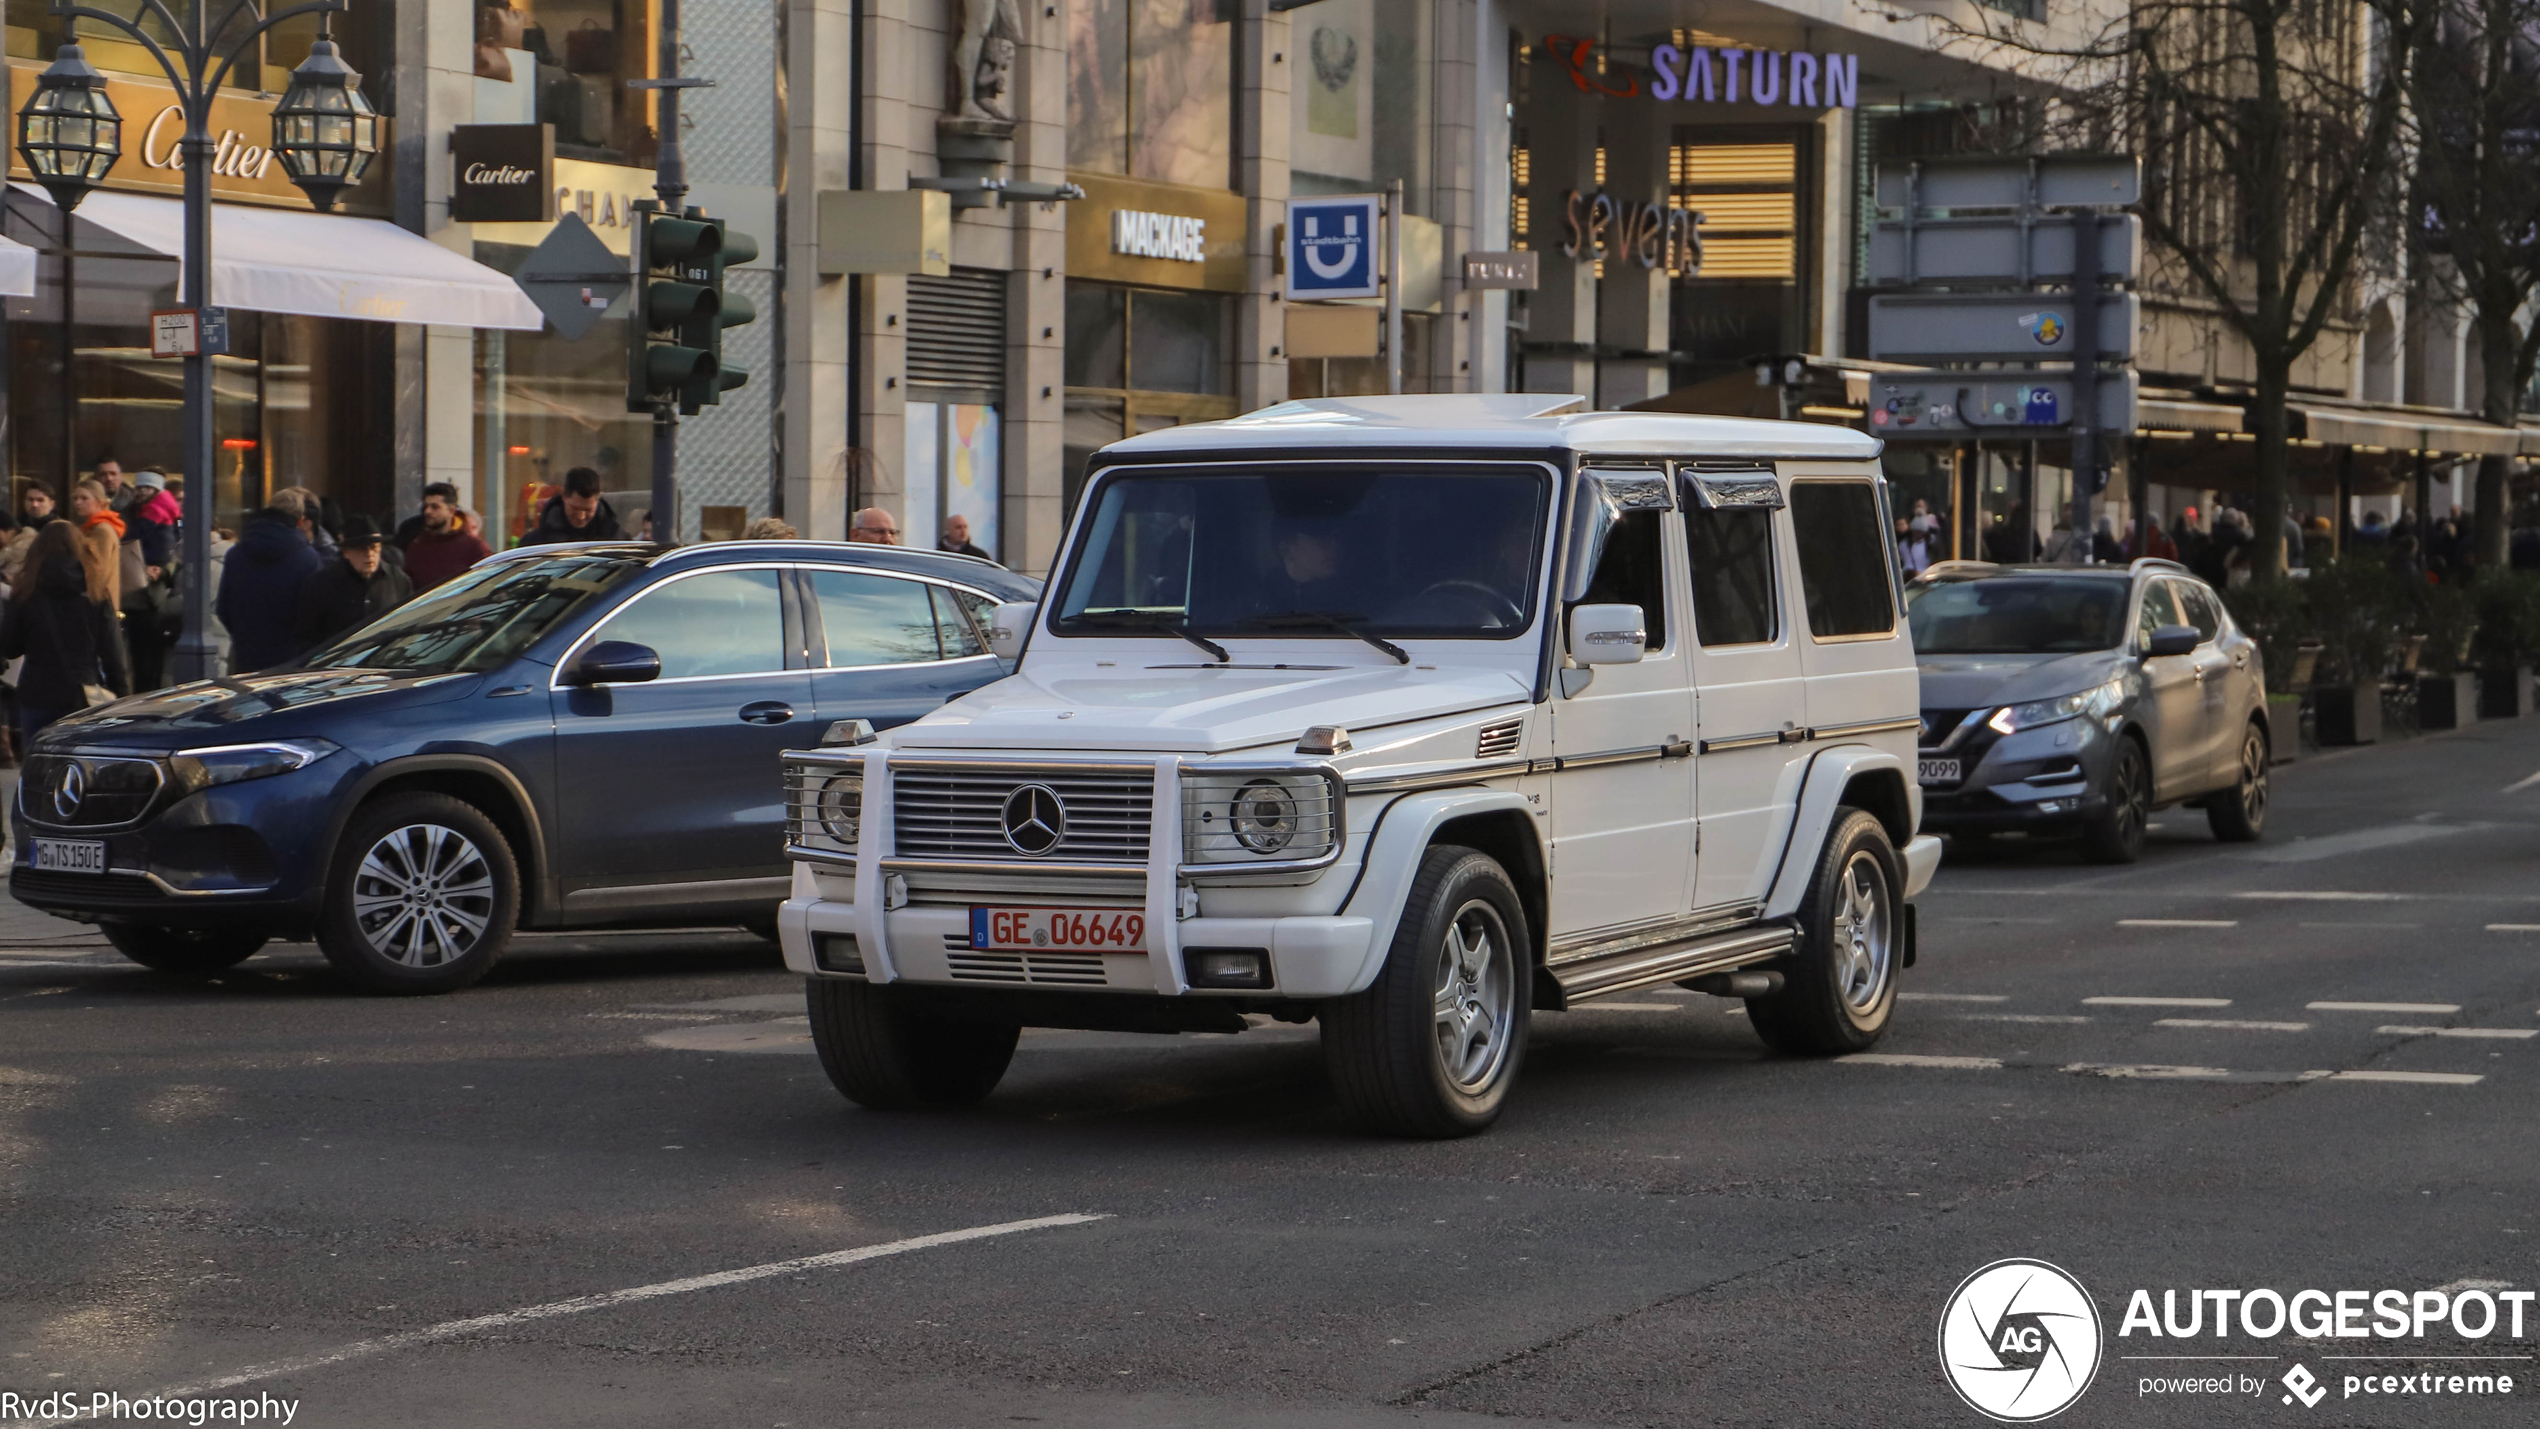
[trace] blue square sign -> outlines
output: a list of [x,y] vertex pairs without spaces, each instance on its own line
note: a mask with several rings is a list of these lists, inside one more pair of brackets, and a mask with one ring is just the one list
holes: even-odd
[[1376,252],[1383,195],[1361,194],[1291,199],[1288,206],[1286,268],[1286,296],[1292,299],[1361,298],[1378,296],[1382,268]]

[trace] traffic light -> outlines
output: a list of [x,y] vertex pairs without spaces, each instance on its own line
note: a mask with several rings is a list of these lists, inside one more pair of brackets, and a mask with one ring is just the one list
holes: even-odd
[[682,344],[705,351],[712,358],[712,369],[698,372],[682,387],[682,411],[692,414],[702,405],[718,405],[722,393],[742,387],[750,378],[747,370],[723,360],[723,330],[756,321],[755,307],[745,295],[727,290],[726,269],[756,260],[758,249],[755,239],[726,227],[723,220],[700,220],[711,224],[720,236],[712,254],[681,275],[710,289],[716,300],[711,310],[700,310],[682,330]]
[[719,255],[723,238],[720,223],[698,217],[669,215],[649,201],[639,201],[633,238],[639,286],[629,326],[626,400],[629,412],[651,411],[660,401],[677,400],[691,413],[696,409],[688,394],[717,380],[718,370],[712,341],[698,342],[698,332],[715,333],[721,304]]

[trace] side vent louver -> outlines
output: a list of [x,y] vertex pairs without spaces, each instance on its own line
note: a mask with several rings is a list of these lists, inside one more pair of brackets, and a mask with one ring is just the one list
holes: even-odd
[[1477,756],[1484,759],[1504,758],[1516,754],[1522,734],[1523,721],[1521,716],[1483,726],[1479,733]]

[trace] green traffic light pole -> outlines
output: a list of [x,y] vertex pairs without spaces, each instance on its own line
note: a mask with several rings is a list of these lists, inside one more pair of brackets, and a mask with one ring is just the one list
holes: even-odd
[[[657,153],[655,191],[663,214],[681,214],[687,192],[680,129],[680,97],[682,89],[711,87],[713,80],[680,76],[681,25],[679,0],[661,0],[657,78],[629,81],[630,88],[657,90]],[[653,399],[651,506],[653,540],[665,546],[678,544],[679,511],[676,475],[678,412],[678,394],[675,390]],[[638,273],[633,322],[644,323],[645,276]]]

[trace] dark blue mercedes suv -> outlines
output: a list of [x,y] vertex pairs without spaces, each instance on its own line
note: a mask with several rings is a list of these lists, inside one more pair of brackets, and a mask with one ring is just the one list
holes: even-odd
[[11,891],[22,903],[99,926],[122,953],[157,970],[201,974],[232,966],[272,939],[314,939],[343,976],[374,991],[441,992],[469,985],[492,967],[516,927],[770,925],[787,887],[779,751],[813,745],[835,720],[903,723],[1006,673],[983,636],[986,613],[1001,601],[1037,599],[1039,583],[970,557],[865,545],[743,541],[669,549],[627,542],[535,547],[503,553],[290,668],[166,689],[90,708],[42,731],[27,752],[16,809]]

